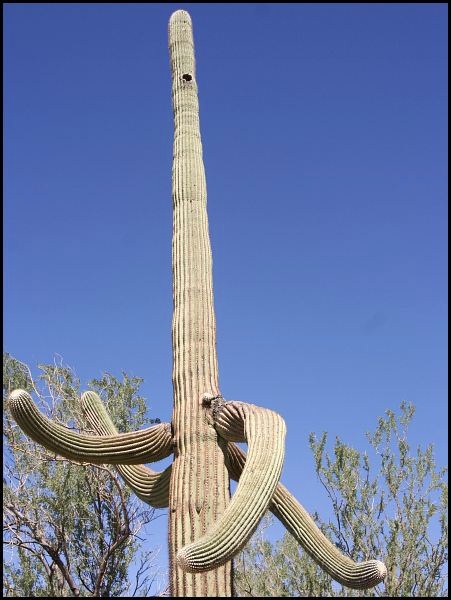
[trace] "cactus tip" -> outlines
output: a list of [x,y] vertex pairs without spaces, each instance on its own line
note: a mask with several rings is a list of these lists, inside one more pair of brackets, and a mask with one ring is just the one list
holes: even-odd
[[9,394],[8,401],[8,405],[13,412],[15,408],[18,408],[23,401],[27,401],[31,400],[30,394],[26,391],[22,389],[15,389]]
[[90,398],[99,399],[99,397],[97,393],[93,391],[89,390],[82,393],[81,398],[82,401],[87,400]]
[[174,23],[175,21],[182,22],[187,22],[191,24],[191,18],[188,12],[184,10],[180,9],[172,13],[172,14],[170,18],[170,23]]
[[176,560],[178,565],[182,570],[186,572],[190,572],[190,564],[184,548],[181,548],[178,552],[176,558]]
[[380,581],[383,581],[385,578],[387,574],[387,569],[384,563],[380,561],[376,560],[375,562],[375,566],[378,572],[379,578],[380,576]]

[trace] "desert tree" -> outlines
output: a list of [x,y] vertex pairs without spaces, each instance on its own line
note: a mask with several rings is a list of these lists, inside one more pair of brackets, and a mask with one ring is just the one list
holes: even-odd
[[[110,597],[124,595],[146,595],[161,575],[156,564],[158,549],[142,549],[142,536],[145,527],[158,516],[155,511],[137,499],[122,483],[115,469],[107,465],[95,465],[73,461],[48,451],[25,436],[4,409],[3,423],[4,454],[3,497],[4,565],[3,592],[5,596],[45,597],[78,596]],[[69,431],[89,432],[79,406],[79,381],[74,372],[59,359],[39,367],[39,377],[34,380],[29,367],[5,352],[3,359],[3,399],[17,386],[34,394],[44,414]],[[138,394],[142,379],[123,374],[122,381],[107,373],[91,382],[108,407],[120,430],[139,427],[148,422],[144,398]]]

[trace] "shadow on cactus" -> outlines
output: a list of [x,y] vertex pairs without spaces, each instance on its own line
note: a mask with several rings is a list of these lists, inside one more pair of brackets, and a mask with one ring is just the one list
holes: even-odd
[[[357,564],[341,553],[323,534],[300,504],[279,481],[284,458],[285,425],[281,416],[270,410],[242,402],[224,400],[219,387],[216,348],[216,330],[213,300],[211,253],[206,206],[206,184],[199,124],[199,111],[191,18],[187,12],[178,9],[169,20],[169,36],[174,124],[172,200],[173,204],[173,323],[172,327],[174,404],[171,423],[162,423],[134,433],[119,433],[97,394],[89,391],[82,394],[81,401],[85,415],[97,434],[92,436],[77,434],[52,422],[41,414],[26,391],[14,390],[9,397],[9,406],[16,421],[31,438],[56,453],[76,461],[115,464],[123,479],[143,501],[153,506],[169,508],[169,542],[171,595],[176,597],[199,596],[227,597],[232,595],[232,558],[245,546],[267,509],[274,514],[316,562],[337,581],[352,588],[369,588],[381,582],[387,573],[383,563],[373,560]],[[173,454],[173,464],[163,472],[156,472],[142,465],[156,461]],[[239,481],[232,499],[229,490],[230,478]],[[234,442],[248,442],[247,456]]]

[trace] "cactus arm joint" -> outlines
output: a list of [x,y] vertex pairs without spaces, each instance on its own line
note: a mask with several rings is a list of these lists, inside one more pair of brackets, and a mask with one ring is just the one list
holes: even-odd
[[236,490],[230,503],[220,518],[208,529],[206,534],[194,542],[181,548],[177,556],[177,562],[182,569],[189,572],[201,572],[216,568],[230,560],[244,547],[267,509],[280,477],[284,456],[285,423],[280,415],[270,410],[240,402],[226,402],[221,398],[211,398],[209,402],[204,397],[203,404],[209,406],[213,414],[217,433],[226,440],[247,441],[249,450],[247,460],[245,464]]

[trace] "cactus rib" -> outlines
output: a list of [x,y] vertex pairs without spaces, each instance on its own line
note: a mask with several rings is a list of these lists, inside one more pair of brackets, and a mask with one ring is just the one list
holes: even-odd
[[[155,508],[168,508],[169,487],[172,465],[161,472],[156,472],[142,465],[117,465],[116,467],[125,482],[141,500]],[[82,409],[88,421],[100,436],[116,435],[118,432],[102,401],[96,392],[89,391],[82,394],[81,401]]]
[[247,441],[249,450],[247,460],[236,490],[228,507],[216,523],[208,530],[206,534],[193,543],[185,546],[178,552],[177,561],[181,568],[189,572],[199,572],[209,570],[227,562],[246,544],[267,509],[281,473],[284,457],[285,424],[282,418],[273,411],[241,402],[222,402],[212,410],[217,433],[223,438],[232,437],[241,441]]
[[53,422],[39,412],[28,392],[18,389],[12,392],[8,399],[8,405],[15,420],[27,435],[53,452],[70,459],[82,462],[89,462],[95,464],[138,464],[157,461],[172,453],[172,440],[170,424],[162,424],[139,431],[102,437],[79,434]]
[[[327,538],[321,531],[308,513],[289,491],[282,484],[278,483],[268,509],[275,515],[314,561],[336,581],[350,588],[359,589],[365,589],[373,587],[383,581],[387,572],[385,565],[381,561],[373,560],[357,563],[341,553]],[[245,453],[233,443],[228,443],[226,462],[230,475],[234,480],[239,481],[248,460]]]

